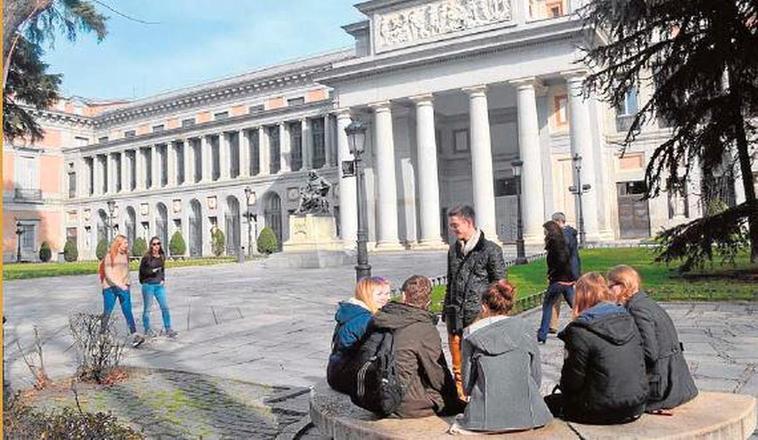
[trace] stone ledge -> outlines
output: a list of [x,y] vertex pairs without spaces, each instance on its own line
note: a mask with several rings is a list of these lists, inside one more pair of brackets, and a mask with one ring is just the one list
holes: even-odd
[[[516,440],[623,439],[716,439],[733,440],[749,438],[756,427],[756,400],[753,396],[702,391],[696,399],[676,409],[674,416],[657,416],[645,415],[631,424],[608,426],[598,426],[569,423],[557,419],[549,425],[541,429],[498,435],[464,436],[469,437],[504,438]],[[339,440],[420,439],[449,439],[453,437],[446,433],[452,418],[431,417],[418,419],[379,419],[371,413],[355,406],[350,401],[349,397],[332,390],[323,382],[311,389],[310,408],[311,421],[324,437]]]

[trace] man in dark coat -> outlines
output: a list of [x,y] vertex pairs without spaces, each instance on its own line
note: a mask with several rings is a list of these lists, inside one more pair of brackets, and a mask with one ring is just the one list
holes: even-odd
[[453,372],[459,397],[464,398],[461,369],[461,336],[463,329],[473,323],[479,314],[482,295],[490,284],[504,278],[506,273],[502,249],[495,243],[486,239],[483,232],[476,227],[475,212],[470,206],[456,206],[447,213],[450,230],[456,235],[456,242],[450,245],[448,254],[447,289],[444,301],[443,318],[447,325]]
[[454,383],[443,354],[440,337],[436,328],[437,316],[428,311],[431,300],[431,282],[425,277],[414,275],[403,284],[403,303],[389,302],[374,317],[373,329],[391,329],[394,339],[395,365],[399,381],[406,389],[402,402],[394,415],[404,418],[425,417],[441,413],[452,414],[460,411]]
[[[568,251],[571,270],[574,279],[578,279],[581,275],[581,260],[578,251],[578,234],[576,229],[566,223],[566,218],[564,212],[555,212],[551,218],[561,227],[566,242],[566,246]],[[560,301],[555,301],[553,304],[552,314],[549,331],[551,333],[557,333],[559,323],[560,305]]]

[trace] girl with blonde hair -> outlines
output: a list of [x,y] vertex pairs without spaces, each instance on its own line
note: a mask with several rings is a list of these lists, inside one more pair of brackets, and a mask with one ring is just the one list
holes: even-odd
[[354,362],[352,362],[355,353],[373,320],[374,315],[390,300],[390,282],[383,277],[367,277],[362,279],[357,283],[353,297],[339,303],[335,318],[336,324],[332,340],[332,349],[327,368],[327,381],[332,388],[338,391],[349,394],[355,386]]
[[103,309],[102,328],[105,329],[117,299],[120,304],[122,312],[127,323],[134,348],[145,342],[143,337],[137,333],[135,321],[132,313],[128,252],[129,248],[127,238],[119,233],[115,238],[101,263],[101,271],[100,278],[104,305]]
[[574,320],[557,336],[565,343],[566,353],[560,379],[560,394],[553,394],[544,398],[553,415],[575,422],[594,424],[610,424],[625,423],[636,419],[643,413],[648,390],[640,336],[633,319],[625,309],[617,304],[602,275],[591,272],[580,277],[576,284],[576,294],[573,309]]
[[691,400],[699,393],[696,387],[683,354],[683,346],[679,340],[673,321],[662,307],[641,290],[641,280],[637,271],[630,266],[620,265],[611,269],[608,274],[608,284],[618,303],[626,308],[634,320],[641,335],[644,351],[644,357],[649,388],[646,411],[651,412],[664,412]]

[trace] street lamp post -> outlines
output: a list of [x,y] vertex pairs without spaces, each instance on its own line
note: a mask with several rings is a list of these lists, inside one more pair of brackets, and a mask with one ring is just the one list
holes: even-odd
[[21,238],[24,232],[24,230],[20,221],[16,221],[16,228],[15,233],[17,236],[17,262],[21,262]]
[[253,204],[257,203],[256,202],[255,194],[249,186],[245,186],[244,190],[246,198],[246,214],[248,234],[248,257],[252,257],[254,252],[254,248],[252,236],[252,222],[255,221],[256,234],[255,235],[257,238],[257,215],[252,214],[251,209],[251,199]]
[[578,206],[579,243],[582,248],[585,244],[585,233],[582,196],[591,189],[591,184],[581,184],[581,169],[582,157],[577,153],[572,158],[576,172],[576,185],[569,186],[569,191],[573,194],[577,196]]
[[[349,149],[354,158],[353,162],[356,179],[357,222],[357,263],[355,267],[357,280],[371,276],[371,267],[368,261],[367,242],[368,238],[363,217],[361,199],[363,175],[361,165],[361,155],[364,152],[367,126],[360,120],[353,120],[345,129],[348,139]],[[348,174],[343,177],[349,177]]]
[[517,234],[516,245],[517,257],[515,263],[518,264],[527,264],[523,235],[523,221],[522,214],[521,191],[521,173],[523,165],[523,160],[515,160],[511,162],[513,169],[513,174],[515,178],[517,198]]
[[113,233],[114,225],[113,220],[115,209],[115,200],[111,199],[107,201],[107,206],[109,214],[108,237],[108,242],[111,243],[113,239]]

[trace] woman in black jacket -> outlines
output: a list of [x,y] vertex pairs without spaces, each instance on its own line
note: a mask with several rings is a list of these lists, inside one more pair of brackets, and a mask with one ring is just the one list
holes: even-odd
[[633,318],[641,335],[643,344],[646,369],[649,387],[649,394],[647,399],[646,412],[657,412],[674,408],[693,399],[698,392],[683,354],[683,349],[672,320],[665,310],[652,299],[640,290],[640,276],[634,268],[624,265],[620,265],[611,269],[608,275],[608,283],[619,304],[624,305]]
[[547,253],[547,274],[549,285],[543,303],[542,318],[537,337],[539,343],[545,343],[547,336],[551,319],[553,305],[562,295],[571,307],[573,307],[574,297],[574,290],[573,285],[576,280],[571,267],[568,249],[562,229],[556,221],[548,221],[543,226],[545,234],[545,249]]
[[141,260],[139,272],[139,280],[142,286],[143,304],[143,325],[146,336],[155,337],[156,333],[151,329],[150,322],[150,312],[153,296],[157,301],[161,310],[164,328],[162,333],[169,337],[174,338],[179,334],[172,329],[170,316],[164,283],[165,283],[165,256],[160,239],[156,236],[151,238],[148,250]]
[[626,309],[616,304],[604,278],[598,273],[590,272],[581,277],[576,284],[576,300],[573,310],[574,320],[557,336],[565,342],[566,355],[561,373],[560,384],[561,393],[544,398],[553,415],[575,422],[593,424],[616,424],[630,422],[639,417],[644,411],[648,390],[641,339],[633,319]]

